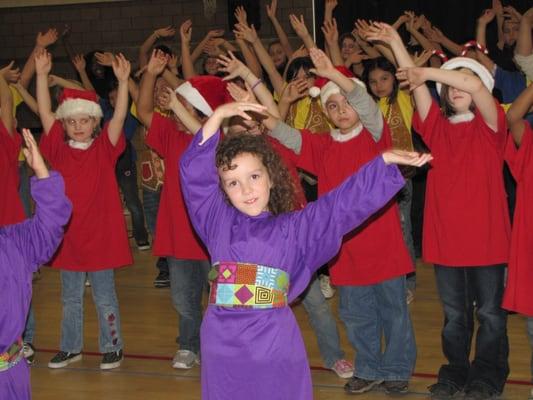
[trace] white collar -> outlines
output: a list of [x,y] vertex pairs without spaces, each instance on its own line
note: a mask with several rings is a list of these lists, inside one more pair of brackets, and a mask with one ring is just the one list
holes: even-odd
[[347,133],[343,134],[341,133],[339,129],[333,129],[330,133],[334,141],[339,142],[345,142],[350,140],[353,138],[358,136],[361,132],[363,128],[363,124],[360,122],[353,130]]
[[72,139],[69,139],[68,144],[71,148],[83,150],[87,150],[92,144],[94,140],[92,137],[88,142],[79,142]]
[[455,124],[463,122],[468,122],[473,120],[475,116],[471,111],[467,111],[469,112],[454,115],[449,117],[448,119],[450,123]]

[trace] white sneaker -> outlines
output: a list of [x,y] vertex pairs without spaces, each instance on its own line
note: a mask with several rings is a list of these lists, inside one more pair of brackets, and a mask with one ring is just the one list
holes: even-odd
[[351,378],[353,376],[354,368],[352,363],[344,359],[339,359],[341,360],[337,360],[331,369],[337,374],[340,378],[347,379]]
[[199,364],[197,355],[193,352],[188,350],[178,350],[175,355],[172,361],[172,367],[178,369],[189,369],[193,367],[195,363]]
[[320,288],[323,294],[326,299],[329,299],[333,297],[335,293],[335,289],[332,286],[330,282],[330,277],[326,275],[319,275],[319,282]]

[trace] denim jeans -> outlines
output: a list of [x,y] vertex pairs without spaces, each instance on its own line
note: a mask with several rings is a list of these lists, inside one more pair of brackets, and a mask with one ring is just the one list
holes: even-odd
[[[414,369],[416,358],[416,347],[413,329],[406,301],[406,288],[405,275],[373,285],[357,286],[338,286],[339,300],[339,313],[341,320],[345,323],[348,337],[356,351],[354,366],[354,376],[367,380],[404,381],[409,380]],[[384,338],[384,350],[382,350],[382,334]]]
[[117,162],[115,171],[118,184],[123,194],[127,209],[130,211],[132,221],[133,235],[137,243],[143,243],[148,241],[148,234],[145,225],[143,208],[139,198],[137,180],[137,172],[135,163],[132,158],[132,147],[131,143],[128,139],[126,142],[126,149],[120,157]]
[[[403,236],[408,251],[414,265],[416,265],[416,260],[412,228],[411,213],[413,193],[413,184],[411,179],[406,179],[406,184],[398,194],[397,199]],[[408,288],[413,291],[416,287],[416,275],[414,272],[407,275],[407,279],[406,283]]]
[[33,342],[35,330],[35,321],[34,317],[33,300],[30,304],[30,305],[27,317],[25,328],[23,335],[23,342],[32,344]]
[[[146,219],[147,227],[150,232],[152,236],[153,241],[155,237],[156,222],[159,205],[160,200],[161,190],[157,191],[152,191],[143,187],[142,191],[144,212]],[[161,257],[157,260],[156,266],[160,272],[164,272],[169,273],[168,268],[168,264],[165,258]]]
[[[449,267],[435,264],[435,270],[437,285],[444,312],[444,326],[442,332],[442,349],[448,363],[440,367],[438,378],[439,382],[448,383],[460,389],[476,384],[486,385],[491,391],[501,393],[509,372],[508,358],[509,348],[506,326],[508,313],[500,307],[504,288],[505,265],[499,265],[479,267]],[[469,358],[474,327],[474,308],[479,325],[477,330],[474,360],[470,362]]]
[[331,311],[329,305],[320,288],[319,280],[315,277],[306,290],[301,296],[303,305],[308,314],[311,325],[317,338],[318,347],[325,367],[331,369],[336,361],[344,358],[344,353],[340,347],[340,343],[336,320]]
[[99,349],[101,353],[114,352],[123,348],[120,323],[119,307],[115,289],[114,270],[110,269],[93,272],[79,272],[62,270],[61,274],[63,313],[61,327],[61,342],[60,347],[61,351],[76,353],[81,352],[83,345],[83,305],[86,275],[91,283],[91,289],[99,320]]
[[200,327],[202,319],[202,297],[207,285],[207,277],[210,267],[210,263],[206,260],[190,260],[178,259],[171,257],[167,257],[169,269],[171,294],[173,305],[179,315],[179,332],[176,340],[181,350],[188,350],[198,354],[200,349]]

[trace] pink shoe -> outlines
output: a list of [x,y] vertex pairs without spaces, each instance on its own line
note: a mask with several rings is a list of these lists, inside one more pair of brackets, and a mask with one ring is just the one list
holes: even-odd
[[331,369],[341,378],[346,379],[352,378],[354,370],[353,365],[352,363],[344,359],[341,359],[336,361]]

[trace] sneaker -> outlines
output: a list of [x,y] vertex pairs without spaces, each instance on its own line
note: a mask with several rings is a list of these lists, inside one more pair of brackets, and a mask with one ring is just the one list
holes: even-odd
[[178,369],[189,369],[193,367],[195,363],[198,363],[197,359],[198,359],[197,355],[193,352],[188,350],[178,350],[175,355],[172,361],[172,367]]
[[103,354],[102,362],[100,364],[100,369],[103,370],[108,370],[116,368],[118,368],[123,360],[123,353],[122,349],[118,351],[110,352]]
[[150,243],[147,241],[142,241],[144,242],[139,242],[137,243],[137,247],[139,251],[145,251],[150,249],[151,247]]
[[48,367],[54,369],[63,368],[73,362],[80,361],[82,357],[81,353],[72,353],[60,351],[48,362]]
[[168,272],[160,271],[153,283],[155,288],[166,288],[170,286],[170,283],[169,276]]
[[464,400],[485,400],[494,399],[499,396],[496,391],[484,384],[478,384],[474,383],[474,384],[465,389],[465,393]]
[[85,287],[91,287],[91,283],[88,277],[89,276],[86,276],[85,281]]
[[320,288],[323,294],[326,299],[329,299],[333,297],[335,293],[335,290],[331,285],[330,281],[330,277],[326,275],[320,275],[318,279],[319,279]]
[[407,381],[385,381],[382,385],[387,395],[403,395],[408,393],[408,386],[409,382]]
[[341,359],[336,361],[331,369],[341,378],[346,379],[352,378],[354,369],[352,363],[344,359]]
[[407,288],[406,295],[406,300],[407,304],[412,304],[410,303],[414,300],[415,296],[414,290],[408,289]]
[[359,394],[367,392],[371,390],[375,387],[381,384],[384,380],[367,380],[354,376],[344,385],[344,391],[349,394]]
[[442,382],[438,382],[428,387],[430,394],[431,399],[436,400],[448,400],[453,398],[462,392],[456,387],[450,384]]
[[23,355],[29,365],[32,365],[34,362],[35,353],[35,349],[33,345],[30,343],[25,343],[27,342],[23,343]]

